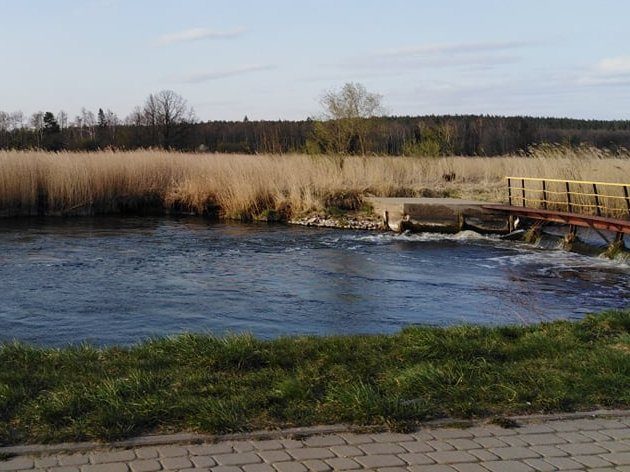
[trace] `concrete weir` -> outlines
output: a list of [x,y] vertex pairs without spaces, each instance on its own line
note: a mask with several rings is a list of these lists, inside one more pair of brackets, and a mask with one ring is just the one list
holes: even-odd
[[371,197],[367,200],[373,206],[375,214],[379,215],[384,219],[385,225],[394,231],[431,232],[455,233],[464,230],[471,230],[481,233],[508,233],[510,229],[509,218],[505,212],[487,209],[483,207],[487,202],[449,198],[391,198]]

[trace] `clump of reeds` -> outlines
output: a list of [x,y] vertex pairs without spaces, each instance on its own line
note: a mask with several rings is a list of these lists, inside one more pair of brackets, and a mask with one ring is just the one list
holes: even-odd
[[363,196],[418,196],[445,195],[501,202],[507,199],[505,176],[510,175],[619,182],[630,177],[630,159],[620,156],[607,156],[583,148],[580,154],[537,156],[415,158],[411,157],[345,157],[341,159],[324,156],[188,154],[154,150],[126,152],[61,153],[0,151],[0,215],[79,214],[116,213],[151,206],[166,210],[182,210],[202,214],[210,208],[218,209],[223,216],[231,218],[250,218],[270,210],[294,216],[313,211],[323,211],[330,202],[350,202],[354,208]]

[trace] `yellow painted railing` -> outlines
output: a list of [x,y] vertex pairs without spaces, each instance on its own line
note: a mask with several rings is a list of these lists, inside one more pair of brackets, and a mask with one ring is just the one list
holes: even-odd
[[508,185],[508,198],[510,206],[519,206],[544,209],[625,219],[630,219],[630,184],[601,182],[519,177],[506,177]]

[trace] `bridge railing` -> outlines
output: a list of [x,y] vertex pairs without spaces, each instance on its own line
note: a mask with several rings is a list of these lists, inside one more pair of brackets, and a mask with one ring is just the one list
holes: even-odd
[[506,177],[508,185],[508,200],[510,206],[517,206],[600,216],[624,219],[630,219],[630,184],[602,182],[518,177]]

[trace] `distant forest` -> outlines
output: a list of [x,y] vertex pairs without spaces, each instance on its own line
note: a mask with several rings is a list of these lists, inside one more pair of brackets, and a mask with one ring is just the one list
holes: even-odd
[[479,115],[379,116],[381,95],[369,93],[361,84],[348,83],[338,92],[329,92],[321,101],[326,112],[321,118],[298,121],[249,121],[246,116],[242,121],[218,121],[198,122],[186,100],[170,89],[149,95],[142,107],[137,107],[125,120],[120,120],[113,111],[100,109],[96,114],[85,109],[70,122],[66,113],[38,112],[27,118],[20,112],[9,113],[0,111],[0,149],[33,149],[82,151],[104,149],[131,150],[141,148],[160,148],[194,152],[244,153],[251,154],[281,153],[395,155],[436,156],[440,155],[493,156],[527,151],[533,145],[548,143],[570,146],[589,145],[615,152],[630,149],[630,121],[581,120],[564,118],[510,117]]
[[[604,121],[555,118],[510,117],[465,115],[460,116],[376,117],[362,119],[368,127],[365,148],[365,154],[390,155],[478,155],[491,156],[520,152],[538,143],[559,143],[569,145],[587,144],[616,151],[620,148],[630,149],[630,121]],[[162,127],[145,124],[96,122],[62,127],[56,122],[39,128],[26,126],[0,128],[0,149],[92,150],[112,148],[127,150],[152,147],[189,151],[200,151],[230,153],[315,153],[328,151],[317,138],[314,120],[294,121],[245,121],[213,121],[197,123],[178,123],[171,126],[165,138]],[[363,153],[350,143],[349,148],[340,151],[352,154]]]

